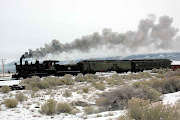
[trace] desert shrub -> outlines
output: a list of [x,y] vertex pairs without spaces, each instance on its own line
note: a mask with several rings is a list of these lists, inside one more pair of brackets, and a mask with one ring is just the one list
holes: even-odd
[[74,104],[75,106],[79,106],[86,107],[90,105],[86,102],[82,101],[75,101]]
[[179,119],[180,115],[179,117],[179,112],[177,108],[170,105],[164,105],[161,103],[154,104],[156,103],[150,104],[150,101],[138,99],[139,98],[132,98],[132,99],[128,101],[128,112],[126,116],[127,116],[132,119],[137,120],[162,120],[160,119],[165,120],[175,120]]
[[132,80],[132,75],[130,74],[128,75],[124,75],[120,76],[122,77],[122,79],[128,80]]
[[112,86],[115,85],[120,85],[124,83],[121,77],[117,77],[119,78],[114,79],[116,78],[108,78],[107,80],[107,84]]
[[111,86],[115,85],[115,79],[111,78],[109,78],[108,80],[107,78],[107,84],[109,85],[113,85]]
[[96,111],[93,107],[89,106],[84,108],[84,112],[89,115],[90,114],[96,113]]
[[146,106],[143,108],[142,115],[142,119],[145,120],[162,120],[160,119],[165,120],[178,120],[180,117],[179,111],[175,108],[177,107],[173,107],[170,105],[163,105],[162,103],[158,103],[149,107],[150,106]]
[[61,85],[72,85],[74,84],[74,80],[72,79],[71,75],[67,75],[69,74],[65,75],[63,78],[55,77],[46,77],[42,79],[44,80],[42,80],[38,77],[35,76],[35,77],[24,79],[26,80],[21,80],[23,81],[19,84],[22,84],[26,86],[26,89],[31,90],[38,91],[40,89],[45,89]]
[[115,91],[108,92],[104,92],[104,93],[100,95],[99,99],[96,100],[96,104],[99,106],[102,111],[111,110],[124,109],[127,105],[128,100],[132,98],[133,97],[140,98],[146,100],[156,101],[160,99],[160,94],[156,91],[150,87],[146,86],[141,87],[137,88],[131,85],[125,85],[119,89],[113,90]]
[[121,116],[116,120],[135,120],[131,118],[127,115],[123,115]]
[[141,75],[139,74],[131,74],[132,78],[135,79],[142,79]]
[[151,87],[147,86],[140,86],[139,91],[138,98],[145,99],[143,100],[157,101],[161,100],[160,95],[161,97],[161,93],[160,93]]
[[154,76],[157,78],[165,78],[165,74],[155,74]]
[[175,76],[171,76],[173,77],[169,77],[164,79],[158,80],[160,79],[152,79],[148,81],[142,81],[133,83],[134,86],[137,87],[141,86],[142,85],[146,85],[153,88],[154,89],[159,92],[163,94],[169,93],[176,92],[180,90],[180,77]]
[[96,89],[103,90],[101,91],[105,90],[105,84],[102,82],[97,82],[99,83],[94,83],[94,86]]
[[15,95],[16,99],[21,102],[22,101],[28,100],[27,99],[27,98],[23,93],[19,93]]
[[36,91],[40,89],[39,85],[40,86],[41,79],[39,77],[35,76],[31,77],[33,78],[28,78],[21,81],[20,84],[22,84],[26,86],[26,89],[32,90]]
[[37,76],[33,76],[32,78],[28,78],[21,81],[20,84],[31,84],[33,82],[37,83],[42,80]]
[[112,78],[118,80],[116,79],[121,79],[121,78],[118,74],[114,74],[111,76]]
[[39,91],[40,89],[37,87],[32,87],[31,90],[35,92]]
[[85,78],[87,82],[91,83],[95,83],[100,80],[96,79],[95,79],[91,77],[89,78]]
[[[57,84],[57,79],[56,78],[58,77],[45,77],[44,79],[40,81],[38,86],[40,89],[44,89],[48,88],[52,86],[57,86],[58,82]],[[60,79],[60,78],[59,77],[59,79]]]
[[164,80],[164,84],[163,85],[164,89],[163,93],[171,93],[176,92],[180,90],[180,77],[173,76],[173,77],[168,78]]
[[164,69],[161,69],[153,68],[151,72],[151,73],[155,73],[162,74],[165,72]]
[[15,108],[17,106],[18,102],[16,99],[14,99],[8,98],[10,99],[6,99],[4,102],[4,104],[7,106],[5,107],[11,108]]
[[129,100],[128,103],[128,113],[129,117],[130,117],[136,120],[142,120],[142,115],[143,117],[142,113],[143,111],[143,107],[149,105],[150,103],[150,101],[148,100],[144,100],[137,98],[133,98]]
[[155,69],[152,69],[151,73],[154,73],[163,74],[168,72],[172,70],[169,69],[164,69],[166,68],[161,69],[163,68],[158,69],[154,68]]
[[82,90],[84,93],[88,93],[89,91],[89,87],[83,87]]
[[57,102],[55,100],[51,99],[48,100],[48,101],[44,103],[41,107],[41,113],[48,115],[52,115],[56,113]]
[[66,103],[58,103],[57,108],[58,113],[70,113],[72,110],[72,106],[71,108],[70,104]]
[[83,77],[85,77],[85,79],[91,78],[95,79],[99,79],[99,76],[94,74],[87,74]]
[[73,80],[71,75],[69,74],[67,74],[62,78],[64,82],[64,84],[69,85],[74,85],[74,82],[76,81]]
[[87,80],[82,76],[76,76],[75,79],[75,81],[79,82],[83,82]]
[[9,86],[6,85],[1,87],[1,92],[3,93],[7,93],[11,91],[9,90],[11,90]]
[[63,94],[64,97],[68,97],[72,96],[72,92],[68,90],[66,90]]
[[180,76],[180,69],[178,69],[174,71],[170,71],[166,73],[166,76],[169,77],[176,76]]
[[138,74],[143,78],[152,78],[152,75],[150,73],[146,72],[143,72]]

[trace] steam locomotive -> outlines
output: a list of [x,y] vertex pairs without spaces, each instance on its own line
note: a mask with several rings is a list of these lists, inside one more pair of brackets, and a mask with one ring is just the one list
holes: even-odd
[[26,78],[30,77],[35,76],[43,77],[51,75],[56,76],[62,76],[66,74],[68,74],[77,75],[78,73],[87,74],[87,73],[94,74],[97,72],[105,72],[116,71],[117,73],[130,72],[128,71],[135,72],[142,72],[145,70],[150,70],[154,68],[170,68],[171,64],[172,61],[168,60],[170,59],[151,59],[131,60],[87,60],[81,61],[76,64],[71,64],[61,65],[57,63],[60,61],[54,60],[49,60],[43,61],[41,64],[40,62],[36,60],[35,64],[31,62],[29,65],[28,61],[25,61],[25,64],[22,64],[22,59],[24,59],[24,57],[23,55],[20,59],[20,64],[15,63],[16,67],[16,73],[11,77],[14,79]]

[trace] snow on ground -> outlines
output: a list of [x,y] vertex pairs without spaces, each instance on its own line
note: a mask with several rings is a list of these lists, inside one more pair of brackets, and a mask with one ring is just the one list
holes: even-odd
[[[0,93],[0,104],[1,108],[0,115],[0,119],[5,120],[23,120],[21,119],[30,120],[42,120],[46,119],[61,120],[85,120],[83,119],[90,120],[98,120],[115,119],[122,115],[126,112],[125,110],[111,111],[104,112],[88,115],[84,113],[84,109],[85,107],[80,106],[76,106],[76,110],[77,112],[75,115],[71,114],[62,113],[58,115],[54,115],[50,116],[43,115],[39,112],[41,105],[45,103],[50,98],[55,100],[59,102],[66,102],[71,103],[71,104],[75,102],[80,101],[84,102],[95,108],[97,108],[95,106],[96,98],[98,98],[98,94],[102,93],[103,91],[98,90],[91,86],[91,83],[81,82],[76,82],[75,85],[68,85],[70,86],[64,85],[57,87],[59,88],[49,90],[47,89],[39,91],[36,93],[34,93],[34,97],[32,99],[32,93],[33,92],[24,90],[20,91],[10,91],[9,93],[5,94]],[[15,108],[7,108],[2,102],[6,99],[13,96],[19,92],[23,92],[28,98],[29,99],[18,104],[19,105]],[[5,81],[0,81],[0,85],[7,85],[18,84],[20,80],[14,80],[12,81],[9,80]],[[114,72],[110,73],[97,73],[97,75],[105,77],[108,77],[114,74]],[[72,96],[68,97],[64,97],[63,94],[66,90],[71,90],[72,94]],[[82,92],[82,88],[86,87],[89,86],[89,91],[88,93],[84,93]],[[9,77],[5,77],[7,78],[0,78],[3,79],[9,79]],[[106,89],[107,92],[110,89]]]
[[180,91],[178,92],[166,94],[162,97],[165,97],[163,99],[163,103],[166,104],[170,104],[174,105],[179,99],[180,101]]
[[5,74],[5,76],[4,78],[2,74],[0,74],[1,78],[0,76],[0,86],[5,85],[15,85],[20,84],[18,83],[22,80],[11,80],[12,76],[12,74]]
[[[70,86],[64,85],[57,87],[59,88],[49,90],[47,89],[39,91],[36,94],[31,91],[24,90],[20,91],[12,91],[6,94],[4,94],[0,93],[0,105],[1,109],[0,114],[0,119],[3,120],[46,120],[50,119],[57,120],[113,120],[126,113],[126,110],[108,111],[99,113],[95,113],[90,115],[85,114],[84,111],[84,107],[76,105],[75,109],[77,113],[73,114],[69,114],[65,113],[57,114],[51,116],[43,115],[39,112],[41,105],[50,98],[51,98],[59,102],[67,102],[72,104],[73,103],[79,101],[81,101],[88,104],[93,107],[96,108],[95,104],[97,97],[98,99],[98,94],[102,93],[103,91],[98,90],[93,87],[92,87],[90,83],[82,82],[76,82],[75,85],[68,85]],[[2,102],[6,99],[13,96],[19,92],[23,92],[28,98],[29,99],[18,104],[17,108],[7,108]],[[168,104],[173,104],[178,100],[180,99],[180,92],[175,93],[164,94],[163,101],[165,104],[170,103]],[[7,80],[8,81],[0,81],[0,85],[7,85],[18,84],[20,80],[15,80],[11,81]],[[103,77],[108,77],[114,74],[114,72],[110,73],[96,73],[96,75]],[[64,97],[63,94],[66,90],[71,90],[72,94],[72,96],[68,97]],[[83,93],[81,88],[89,86],[90,88],[88,93]],[[109,87],[104,90],[106,91],[114,89],[114,87]],[[124,74],[118,74],[121,75],[127,75],[131,73],[126,73]],[[5,79],[9,79],[7,76]],[[145,71],[148,72],[150,71]]]

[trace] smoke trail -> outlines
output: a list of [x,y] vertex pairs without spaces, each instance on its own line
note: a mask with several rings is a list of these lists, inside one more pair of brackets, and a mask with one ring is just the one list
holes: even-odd
[[88,52],[92,49],[99,49],[103,47],[104,46],[106,46],[106,49],[111,49],[118,48],[120,52],[118,54],[122,54],[127,51],[135,52],[139,49],[153,47],[150,49],[158,50],[160,49],[165,50],[174,49],[174,44],[179,43],[179,37],[175,37],[178,31],[178,29],[174,27],[172,27],[173,19],[168,16],[161,16],[157,24],[155,24],[156,19],[156,15],[150,14],[146,19],[140,20],[138,27],[137,26],[137,31],[128,31],[124,33],[122,33],[112,32],[112,30],[106,28],[102,30],[102,34],[96,32],[91,35],[83,36],[79,39],[75,39],[73,42],[64,44],[60,43],[58,40],[54,40],[49,44],[45,44],[44,48],[39,48],[35,50],[29,50],[29,53],[26,52],[24,55],[26,57],[42,58],[49,54],[56,55],[65,52],[72,52],[73,50],[83,52]]

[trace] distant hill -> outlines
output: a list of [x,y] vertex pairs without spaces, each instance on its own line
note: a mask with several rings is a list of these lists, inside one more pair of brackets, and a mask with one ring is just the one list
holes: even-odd
[[[93,59],[100,60],[114,60],[127,59],[131,60],[132,59],[169,59],[173,61],[180,61],[180,53],[156,53],[154,54],[145,54],[133,55],[126,57],[117,56],[113,57],[107,57],[99,58],[95,58]],[[19,61],[15,61],[10,63],[9,63],[5,65],[5,71],[7,72],[8,70],[12,72],[15,72],[15,67],[14,63],[18,63],[19,65]],[[82,60],[83,59],[78,59],[80,60],[70,61],[60,61],[59,64],[74,64]],[[0,67],[0,72],[2,72],[2,67]]]
[[169,59],[173,61],[180,61],[180,53],[157,53],[155,54],[145,54],[133,55],[123,58],[124,59]]

